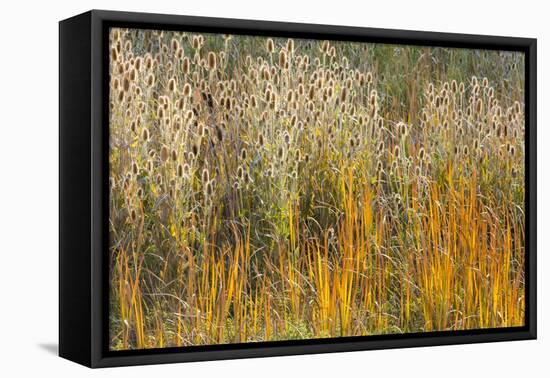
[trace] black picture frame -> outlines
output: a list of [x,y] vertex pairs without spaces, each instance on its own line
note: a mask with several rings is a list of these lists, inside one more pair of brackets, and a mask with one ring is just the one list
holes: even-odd
[[[99,367],[242,358],[379,349],[535,339],[537,326],[536,271],[536,80],[536,39],[334,26],[151,14],[94,10],[59,22],[59,213],[59,355],[89,367]],[[518,51],[525,53],[526,152],[525,156],[526,184],[526,292],[525,327],[353,337],[321,339],[123,351],[117,352],[109,351],[107,343],[108,307],[108,137],[108,29],[113,26],[140,28],[321,39]]]

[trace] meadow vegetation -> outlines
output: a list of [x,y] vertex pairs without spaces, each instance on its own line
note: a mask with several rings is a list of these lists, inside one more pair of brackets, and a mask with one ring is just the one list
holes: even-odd
[[110,35],[110,349],[118,350],[229,343],[522,326],[524,322],[525,187],[524,182],[524,61],[521,53],[424,47],[141,30],[112,29]]

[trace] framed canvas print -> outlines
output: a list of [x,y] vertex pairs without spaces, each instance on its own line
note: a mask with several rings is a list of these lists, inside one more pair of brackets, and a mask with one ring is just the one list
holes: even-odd
[[529,339],[536,336],[536,39],[481,36],[101,11],[92,11],[60,22],[60,356],[94,367]]

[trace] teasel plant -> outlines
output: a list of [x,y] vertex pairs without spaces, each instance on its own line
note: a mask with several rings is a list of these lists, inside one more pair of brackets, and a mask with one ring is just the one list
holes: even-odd
[[525,227],[524,148],[525,124],[523,62],[518,55],[489,52],[485,58],[464,50],[450,54],[443,48],[401,47],[349,42],[237,36],[113,28],[109,34],[110,218],[110,349],[132,349],[447,330],[494,328],[524,324],[524,247]]

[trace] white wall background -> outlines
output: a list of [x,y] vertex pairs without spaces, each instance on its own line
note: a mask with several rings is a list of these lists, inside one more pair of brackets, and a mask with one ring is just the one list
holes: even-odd
[[[414,0],[365,2],[343,0],[317,1],[279,0],[274,1],[216,0],[183,1],[179,0],[76,1],[62,5],[51,2],[8,0],[1,4],[0,37],[0,352],[0,375],[6,377],[29,376],[63,376],[148,377],[185,376],[251,377],[256,376],[292,377],[297,375],[334,377],[359,376],[445,377],[490,376],[501,377],[542,376],[550,372],[550,330],[547,325],[550,272],[550,260],[545,255],[549,246],[547,214],[550,210],[548,165],[550,161],[550,130],[545,127],[547,98],[550,87],[548,70],[550,49],[550,28],[544,1],[523,0],[490,2],[463,0],[453,2]],[[110,369],[93,371],[57,357],[58,172],[58,21],[91,8],[316,23],[449,32],[538,37],[538,100],[539,172],[538,177],[539,249],[539,340],[531,341],[302,356]]]

